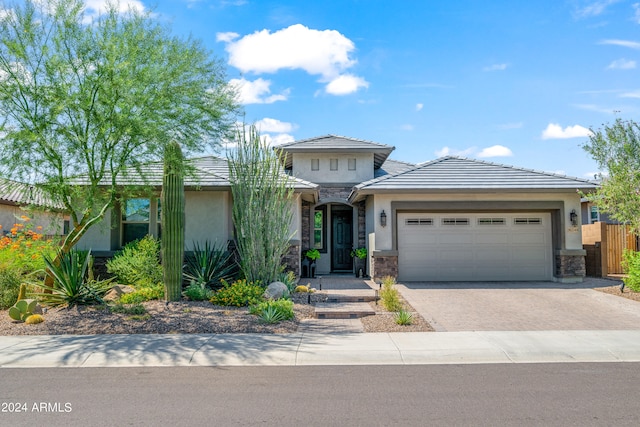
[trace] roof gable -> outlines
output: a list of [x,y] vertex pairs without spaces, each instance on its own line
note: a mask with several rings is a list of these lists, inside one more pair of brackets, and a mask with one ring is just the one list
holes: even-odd
[[358,185],[354,188],[354,192],[367,191],[374,191],[431,190],[488,190],[492,189],[509,190],[561,190],[592,189],[597,188],[597,184],[588,180],[556,174],[483,161],[452,156],[447,156],[428,162],[419,164],[412,168],[365,182]]
[[291,153],[328,153],[341,153],[372,152],[374,155],[374,168],[377,169],[384,163],[389,155],[396,147],[369,141],[330,134],[323,136],[295,141],[277,146],[277,148],[282,150],[285,156],[285,169],[292,169],[292,158]]

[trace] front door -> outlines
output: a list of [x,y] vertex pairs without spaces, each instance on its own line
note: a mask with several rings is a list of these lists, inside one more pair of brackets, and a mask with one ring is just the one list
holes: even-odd
[[338,210],[332,211],[332,271],[338,271],[340,270],[347,271],[352,271],[352,259],[350,255],[352,248],[353,229],[352,228],[352,209],[347,210]]

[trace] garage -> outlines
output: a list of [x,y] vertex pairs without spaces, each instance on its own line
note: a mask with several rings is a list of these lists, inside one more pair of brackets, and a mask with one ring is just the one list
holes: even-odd
[[461,213],[397,212],[398,279],[404,281],[475,281],[552,280],[553,274],[551,215],[547,212]]

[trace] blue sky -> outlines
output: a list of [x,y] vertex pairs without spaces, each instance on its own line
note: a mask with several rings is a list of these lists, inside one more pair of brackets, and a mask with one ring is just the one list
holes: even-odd
[[[256,122],[274,143],[331,134],[348,136],[396,146],[393,159],[417,163],[452,154],[592,179],[597,167],[580,145],[587,141],[588,131],[618,118],[636,119],[640,108],[640,5],[639,0],[440,1],[414,0],[382,1],[333,0],[317,1],[208,0],[136,0],[128,2],[138,8],[153,8],[158,18],[169,22],[176,34],[197,37],[226,64],[229,78],[240,90],[247,122]],[[89,0],[89,7],[98,7],[104,0]]]

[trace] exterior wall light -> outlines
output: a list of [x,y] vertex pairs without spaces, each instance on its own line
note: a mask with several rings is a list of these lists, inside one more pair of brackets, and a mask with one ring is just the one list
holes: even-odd
[[383,228],[384,227],[387,225],[387,216],[384,210],[383,209],[380,215],[380,224]]
[[571,223],[573,226],[577,226],[578,225],[577,220],[578,216],[575,209],[572,209],[572,210],[569,215]]

